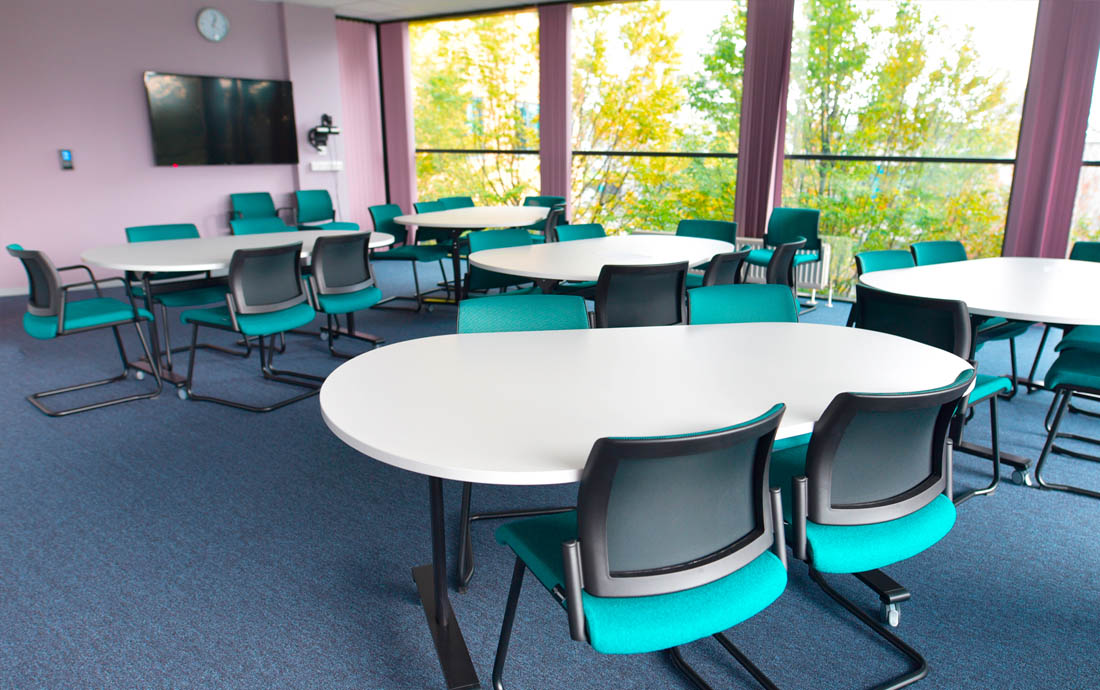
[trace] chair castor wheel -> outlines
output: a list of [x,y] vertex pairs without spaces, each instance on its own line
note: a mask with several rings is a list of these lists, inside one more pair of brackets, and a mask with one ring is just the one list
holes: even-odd
[[177,397],[181,400],[187,400],[189,396],[187,390],[184,388],[177,388]]
[[329,333],[325,330],[321,330],[319,333],[319,337],[321,341],[327,341],[329,338]]
[[135,370],[134,372],[134,376],[137,381],[141,381],[144,380],[145,376],[145,372],[141,370]]
[[1027,470],[1021,470],[1017,469],[1012,472],[1011,479],[1015,484],[1022,486],[1035,486],[1030,472]]
[[433,312],[434,308],[434,305],[428,304],[430,305],[426,305],[426,311],[430,313]]
[[882,623],[891,627],[898,627],[900,622],[900,604],[894,603],[890,604],[882,603],[880,606],[880,619]]

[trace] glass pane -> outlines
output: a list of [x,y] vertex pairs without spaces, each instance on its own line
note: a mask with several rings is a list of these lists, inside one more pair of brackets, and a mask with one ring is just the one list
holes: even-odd
[[702,158],[639,156],[589,156],[573,155],[573,223],[600,222],[609,233],[633,231],[674,231],[682,218],[732,219],[737,165],[737,158]]
[[853,296],[855,271],[853,255],[857,251],[884,249],[906,249],[912,242],[939,239],[959,239],[964,243],[971,258],[1000,255],[1013,166],[1005,164],[899,163],[812,161],[786,159],[783,171],[783,197],[785,205],[821,209],[820,233],[832,250],[832,276],[834,287],[841,296]]
[[468,154],[418,153],[416,157],[418,193],[421,199],[436,199],[447,196],[471,196],[477,205],[520,205],[526,195],[538,195],[540,186],[539,155],[527,154]]
[[732,152],[737,151],[745,27],[745,0],[668,0],[574,6],[573,11],[573,147],[583,151],[709,151]]
[[409,31],[415,102],[415,139],[417,148],[452,148],[506,150],[538,150],[538,99],[539,75],[538,52],[538,16],[533,10],[515,13],[410,24]]
[[943,2],[939,0],[799,0],[796,4],[789,93],[786,152],[791,153],[980,157],[1014,157],[1038,5],[1034,0],[970,0],[966,2]]

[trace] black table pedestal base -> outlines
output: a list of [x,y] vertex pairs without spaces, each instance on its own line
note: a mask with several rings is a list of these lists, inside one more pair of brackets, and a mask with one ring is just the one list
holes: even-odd
[[445,604],[441,623],[435,607],[435,590],[433,582],[433,568],[430,564],[413,568],[412,572],[426,616],[442,669],[447,689],[452,690],[479,688],[480,685],[465,642],[448,598],[444,597]]

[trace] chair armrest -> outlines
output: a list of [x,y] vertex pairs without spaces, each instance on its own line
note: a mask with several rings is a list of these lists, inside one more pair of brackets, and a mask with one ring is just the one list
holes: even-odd
[[808,479],[804,476],[792,477],[792,542],[791,546],[794,557],[803,561],[807,560],[806,524],[808,519]]
[[[93,272],[88,265],[78,264],[69,266],[57,267],[56,269],[59,273],[63,271],[76,270],[82,270],[86,272],[90,280],[94,283],[96,279]],[[99,294],[98,285],[97,287],[97,294]]]
[[132,312],[132,317],[135,321],[139,319],[138,310],[128,283],[122,276],[114,276],[107,278],[80,282],[61,286],[62,303],[59,312],[59,332],[61,332],[60,326],[68,291],[74,288],[84,286],[89,284],[94,286],[98,297],[102,297],[102,293],[100,289],[100,285],[106,283],[117,282],[122,286],[130,304]]
[[788,561],[786,551],[786,543],[782,504],[781,491],[780,487],[770,487],[770,503],[773,531],[773,552],[780,560],[784,568],[788,569]]
[[571,637],[576,641],[587,642],[586,626],[582,603],[581,591],[583,587],[583,578],[580,557],[580,548],[578,540],[575,539],[562,543],[562,553],[564,569],[566,592],[566,606]]

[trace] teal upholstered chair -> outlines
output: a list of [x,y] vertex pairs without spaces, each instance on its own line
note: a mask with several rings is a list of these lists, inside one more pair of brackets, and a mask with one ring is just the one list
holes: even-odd
[[360,227],[358,223],[336,220],[336,212],[330,194],[327,190],[307,190],[295,192],[297,207],[297,218],[298,228],[302,230],[341,230],[358,231]]
[[820,212],[815,209],[791,208],[776,207],[772,210],[763,243],[764,248],[752,250],[747,259],[749,264],[765,267],[771,262],[774,248],[803,238],[806,242],[802,249],[803,253],[797,255],[793,260],[794,265],[821,260],[821,243],[818,235]]
[[230,195],[231,207],[230,218],[249,219],[271,217],[278,217],[279,212],[285,210],[292,210],[288,207],[276,208],[271,195],[265,192],[257,192],[255,193],[236,193]]
[[[555,221],[556,225],[561,225],[568,222],[564,215],[566,201],[565,197],[557,196],[541,195],[543,196],[528,196],[524,198],[523,206],[530,206],[552,208],[561,207],[562,213]],[[524,228],[534,233],[533,238],[536,243],[546,241],[545,228],[546,224],[545,221],[538,221]]]
[[[856,327],[893,334],[940,348],[972,362],[974,349],[971,321],[966,304],[960,301],[924,298],[885,292],[857,284],[857,300],[854,306]],[[957,505],[974,496],[992,493],[998,485],[1000,476],[1000,463],[997,402],[998,395],[1012,389],[1012,382],[1008,377],[977,374],[974,387],[966,398],[952,430],[952,436],[959,451],[970,452],[961,442],[964,417],[969,408],[988,400],[990,407],[991,459],[993,464],[992,479],[988,486],[962,494],[956,498]]]
[[[999,317],[977,318],[974,334],[977,351],[987,342],[1005,340],[1009,341],[1012,388],[1000,397],[1011,399],[1016,393],[1016,384],[1018,380],[1015,339],[1026,332],[1032,326],[1030,322],[1011,320]],[[938,240],[913,243],[910,248],[917,266],[964,261],[968,260],[966,248],[961,242],[954,240]]]
[[916,265],[915,259],[910,251],[902,250],[875,250],[856,253],[855,258],[857,276],[871,272],[912,267]]
[[637,654],[668,650],[674,665],[700,688],[710,688],[682,656],[679,646],[712,636],[767,689],[776,687],[723,633],[764,610],[781,595],[787,583],[786,554],[778,489],[769,489],[769,451],[784,408],[780,404],[754,420],[721,429],[670,436],[642,438],[603,438],[596,441],[585,464],[575,511],[511,522],[497,529],[496,539],[514,552],[516,559],[493,671],[494,689],[503,690],[503,672],[525,574],[528,569],[566,612],[571,637],[605,654]]
[[544,195],[542,196],[526,196],[523,202],[523,206],[528,206],[545,207],[549,208],[558,205],[563,205],[567,202],[564,196],[556,196]]
[[[367,309],[379,303],[384,295],[376,285],[370,263],[369,250],[370,232],[318,237],[312,251],[312,272],[309,279],[311,301],[315,310],[325,315],[327,323],[321,334],[327,340],[330,354],[348,359],[353,355],[337,352],[333,342],[342,336],[376,344],[377,340],[357,333],[354,326],[354,312]],[[344,316],[348,327],[342,331],[339,326],[339,316]]]
[[245,235],[284,232],[297,230],[296,226],[288,226],[279,217],[263,217],[261,218],[254,218],[234,219],[230,220],[230,226],[232,234],[237,235]]
[[[167,366],[171,370],[173,349],[171,345],[167,307],[180,308],[198,306],[223,302],[227,291],[226,280],[211,278],[210,271],[195,273],[161,272],[141,277],[141,285],[134,285],[140,278],[129,271],[126,276],[135,297],[144,298],[146,289],[151,289],[153,294],[151,302],[161,306],[160,324],[164,334],[164,353],[167,359]],[[140,242],[185,239],[196,239],[201,236],[195,224],[161,224],[159,225],[133,226],[125,228],[126,240],[131,243]],[[244,354],[211,344],[201,344],[200,347],[220,350],[230,354]]]
[[911,595],[880,570],[920,554],[948,535],[956,520],[956,510],[952,498],[952,463],[947,438],[950,425],[975,374],[968,367],[950,385],[925,391],[900,393],[843,393],[835,397],[815,424],[807,445],[777,443],[772,455],[771,485],[782,487],[789,529],[788,538],[794,557],[807,563],[811,579],[836,601],[910,660],[912,668],[878,688],[901,688],[926,676],[929,668],[922,656],[885,626],[828,584],[823,574],[853,574],[879,593],[884,622],[896,626],[900,613],[899,604]]
[[[26,311],[22,321],[25,332],[34,338],[44,340],[104,328],[111,328],[123,367],[119,375],[109,378],[31,394],[26,399],[38,409],[49,416],[63,416],[135,400],[153,398],[160,394],[162,385],[158,366],[151,366],[156,386],[153,391],[59,410],[49,408],[42,402],[43,398],[104,385],[125,379],[130,368],[119,329],[120,325],[133,324],[149,363],[154,361],[140,325],[141,321],[152,322],[154,317],[149,311],[137,307],[132,296],[128,292],[129,302],[103,296],[102,288],[106,283],[117,283],[125,287],[127,282],[121,277],[96,279],[90,268],[84,265],[56,267],[43,252],[25,249],[16,243],[6,247],[10,255],[20,260],[28,276],[29,293]],[[61,283],[60,272],[79,270],[87,274],[89,281],[66,284]],[[76,287],[93,287],[96,297],[70,301],[70,291]]]
[[[1054,445],[1061,438],[1100,446],[1100,439],[1077,433],[1068,433],[1060,430],[1064,415],[1070,408],[1074,395],[1100,396],[1100,340],[1097,336],[1098,327],[1077,327],[1058,345],[1059,355],[1046,374],[1044,382],[1046,388],[1055,391],[1047,416],[1048,422],[1048,434],[1035,469],[1035,477],[1038,484],[1045,488],[1068,492],[1100,499],[1100,491],[1069,484],[1048,480],[1044,473],[1051,454],[1056,453],[1100,463],[1098,455]],[[1087,338],[1079,336],[1076,341],[1070,338],[1085,328],[1093,330]],[[1090,416],[1098,416],[1093,412],[1085,412]]]
[[[1044,329],[1028,377],[1028,385],[1029,391],[1038,387],[1033,384],[1041,357],[1045,347],[1051,328],[1060,328],[1066,333],[1077,332],[1077,339],[1100,340],[1100,329],[1093,330],[1093,327],[1076,328],[1059,324],[1044,324]],[[1100,262],[1100,241],[1078,241],[1073,244],[1068,258],[1072,260]]]
[[601,268],[595,292],[594,325],[599,328],[620,327],[663,326],[683,323],[683,308],[685,289],[685,281],[688,265],[687,261],[662,264],[640,265],[605,265]]
[[954,240],[937,240],[913,243],[910,247],[915,263],[919,266],[962,261],[966,261],[968,257],[965,246],[961,242]]
[[438,199],[438,203],[442,204],[442,208],[447,210],[461,208],[468,208],[476,206],[471,196],[451,196],[449,197],[442,197]]
[[[524,287],[505,293],[507,288],[531,284],[533,279],[491,271],[471,265],[468,270],[463,291],[464,298],[476,297],[490,289],[497,289],[502,293],[512,295],[526,294],[535,291],[535,286]],[[523,228],[508,228],[510,229],[476,231],[469,233],[468,238],[471,253],[484,250],[511,247],[526,246],[534,243],[532,236]]]
[[737,223],[732,221],[697,219],[682,219],[678,224],[675,235],[717,240],[728,242],[732,244],[736,244]]
[[[493,295],[474,300],[464,300],[459,304],[457,329],[460,334],[475,333],[588,329],[589,318],[583,297],[572,295],[525,294],[521,295]],[[472,484],[464,481],[461,506],[457,563],[459,587],[464,592],[472,577],[474,568],[471,532],[472,523],[480,520],[551,514],[570,510],[565,508],[511,510],[503,512],[471,514]]]
[[588,224],[564,224],[556,226],[556,231],[559,242],[606,237],[606,232],[602,224],[596,223],[590,223]]
[[[185,310],[180,317],[182,322],[192,326],[192,342],[187,378],[180,397],[213,402],[253,412],[267,412],[316,394],[324,377],[273,368],[274,336],[309,324],[315,317],[314,308],[309,304],[299,271],[299,261],[302,244],[297,242],[288,245],[235,251],[230,262],[226,306]],[[197,395],[192,388],[197,351],[196,345],[200,326],[239,333],[246,338],[254,338],[258,341],[261,372],[264,379],[306,388],[307,392],[267,405],[255,405],[208,395]],[[265,339],[273,340],[265,347]]]
[[717,254],[707,263],[703,274],[688,272],[686,279],[686,288],[690,290],[694,288],[708,286],[738,284],[742,283],[745,261],[750,252],[749,248],[744,250]]
[[[854,257],[857,277],[870,272],[914,267],[916,263],[910,250],[873,250],[856,253]],[[853,326],[855,318],[855,312],[854,308],[850,310],[846,325]]]
[[380,301],[379,305],[396,300],[413,300],[417,305],[415,311],[419,311],[424,304],[423,297],[439,290],[422,291],[420,287],[417,264],[438,262],[443,280],[447,277],[443,267],[443,260],[449,257],[449,248],[441,245],[423,245],[410,243],[408,230],[405,226],[395,223],[393,219],[403,214],[402,209],[397,204],[386,204],[369,207],[375,231],[388,233],[395,237],[395,243],[385,251],[378,251],[373,254],[373,261],[399,261],[411,263],[415,289],[415,296],[392,296]]
[[696,288],[687,292],[688,312],[688,323],[693,324],[768,322],[798,322],[798,307],[789,290],[780,285],[738,284],[729,284]]

